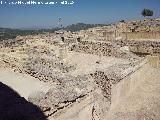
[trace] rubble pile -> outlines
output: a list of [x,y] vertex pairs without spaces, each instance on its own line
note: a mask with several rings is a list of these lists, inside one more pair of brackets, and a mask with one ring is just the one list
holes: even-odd
[[43,112],[46,112],[47,116],[49,116],[54,113],[61,109],[63,109],[68,106],[74,104],[72,103],[78,102],[82,99],[94,89],[94,88],[91,87],[93,83],[90,81],[89,81],[87,76],[80,76],[74,77],[70,76],[66,76],[63,80],[61,80],[60,84],[52,87],[47,93],[37,92],[39,93],[34,93],[29,96],[29,101],[35,104],[40,107]]
[[134,72],[138,69],[143,65],[146,64],[147,60],[145,59],[146,58],[142,59],[138,61],[133,63],[134,62],[131,62],[127,64],[120,64],[112,66],[104,70],[98,70],[93,74],[90,75],[94,78],[94,79],[96,83],[102,90],[102,94],[107,98],[110,103],[111,101],[111,95],[112,87],[113,85],[118,83],[119,82],[124,78]]
[[47,82],[48,81],[50,82],[59,81],[59,83],[62,78],[63,80],[63,73],[67,73],[75,69],[76,68],[72,65],[69,65],[65,64],[62,62],[55,59],[48,59],[40,58],[36,57],[38,58],[29,58],[28,62],[26,63],[24,69],[25,67],[25,72],[43,81]]

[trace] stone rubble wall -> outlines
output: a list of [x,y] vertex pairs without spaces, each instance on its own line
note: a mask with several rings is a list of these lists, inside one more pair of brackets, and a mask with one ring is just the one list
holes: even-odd
[[110,42],[94,41],[82,41],[77,44],[74,44],[68,49],[72,51],[85,53],[98,55],[103,56],[110,56],[120,58],[128,59],[134,57],[136,57],[130,53],[127,53],[120,50],[121,46],[119,46],[115,44]]
[[124,39],[128,40],[141,39],[160,39],[160,32],[123,32],[125,33],[120,33],[122,34],[118,35]]
[[76,43],[77,42],[77,38],[73,37],[64,37],[64,43]]
[[[99,37],[102,37],[106,40],[111,41],[118,37],[120,37],[127,40],[142,39],[160,39],[160,32],[120,32],[116,31],[112,32],[104,32],[102,31],[101,33],[97,33],[98,38]],[[88,36],[91,37],[93,36]]]
[[12,39],[14,40],[10,39],[12,40],[8,40],[0,41],[0,48],[9,47],[13,47],[20,46],[26,43],[26,41],[22,39],[17,39],[19,40]]
[[65,76],[63,80],[61,80],[61,83],[57,85],[51,86],[53,87],[46,92],[48,93],[34,93],[29,96],[28,100],[36,105],[45,113],[47,117],[53,115],[53,113],[56,117],[56,112],[57,114],[61,114],[61,113],[57,113],[62,109],[68,108],[68,107],[73,105],[75,103],[79,102],[85,98],[90,92],[94,90],[93,86],[91,89],[92,83],[88,80],[88,76],[84,75],[75,77],[71,76]]
[[21,60],[16,58],[11,57],[6,55],[0,55],[0,67],[9,68],[13,69],[16,72],[24,73],[29,74],[29,75],[34,77],[37,78],[42,81],[51,83],[51,84],[55,82],[60,83],[61,83],[61,79],[62,80],[67,76],[63,76],[70,71],[74,70],[76,68],[72,65],[68,64],[66,64],[62,62],[57,59],[53,60],[54,59],[45,59],[38,57],[30,57],[26,59]]
[[135,63],[131,64],[127,64],[115,65],[108,68],[104,70],[98,70],[94,73],[90,75],[94,78],[95,83],[100,87],[98,88],[101,88],[103,96],[107,98],[109,102],[111,102],[112,92],[112,87],[117,84],[126,77],[128,76],[140,68],[147,63],[148,63],[148,60],[145,58],[144,58],[140,60]]
[[160,53],[160,42],[158,41],[140,40],[115,40],[112,42],[118,44],[116,45],[125,46],[129,46],[131,52],[139,53],[154,54],[159,55]]
[[123,39],[160,39],[160,19],[143,19],[145,20],[140,20],[124,22],[118,22],[118,23],[106,26],[100,27],[91,28],[87,30],[86,31],[81,33],[82,34],[88,35],[90,37],[94,36],[103,37],[108,40],[112,40],[117,37],[123,37]]
[[160,56],[147,56],[147,57],[149,61],[149,65],[153,68],[160,68]]

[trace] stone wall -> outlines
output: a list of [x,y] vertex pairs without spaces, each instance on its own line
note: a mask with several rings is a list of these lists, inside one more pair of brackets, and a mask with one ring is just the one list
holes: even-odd
[[0,41],[0,48],[7,47],[14,47],[22,45],[26,43],[26,41],[22,39],[14,40],[16,39],[12,39],[8,40]]
[[137,39],[160,39],[160,32],[124,32],[123,34],[122,32],[122,37],[125,39],[129,40],[132,39],[132,40]]
[[76,43],[77,42],[77,38],[75,37],[64,37],[64,43]]
[[135,56],[130,53],[124,52],[121,50],[119,49],[122,47],[110,42],[98,41],[82,41],[77,44],[72,44],[70,48],[68,49],[72,51],[85,53],[98,55],[103,56],[110,56],[114,57],[127,59],[135,57],[137,56]]
[[[100,35],[100,37],[104,37],[106,41],[107,40],[113,40],[118,37],[122,37],[122,38],[127,40],[142,39],[160,39],[160,32],[120,32],[117,31],[113,32],[102,32]],[[99,33],[98,34],[99,36]]]
[[154,68],[160,68],[160,56],[147,56],[147,57],[149,61],[149,65]]
[[130,51],[137,53],[152,54],[154,54],[159,55],[160,53],[160,41],[156,40],[158,41],[153,41],[149,40],[151,41],[147,40],[149,41],[145,40],[115,40],[112,42],[118,44],[116,45],[124,46],[128,46],[130,47]]
[[112,95],[113,90],[111,89],[115,89],[115,86],[123,81],[123,79],[129,76],[136,71],[142,67],[149,62],[148,61],[146,58],[142,58],[144,59],[141,59],[135,63],[125,64],[121,64],[112,66],[104,70],[98,70],[94,73],[90,75],[94,78],[95,83],[100,87],[98,88],[101,88],[103,96],[107,98],[110,103],[114,98],[112,98],[113,94]]

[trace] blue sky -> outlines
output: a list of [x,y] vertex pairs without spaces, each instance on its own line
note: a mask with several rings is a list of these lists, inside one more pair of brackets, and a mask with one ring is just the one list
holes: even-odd
[[[50,26],[54,27],[58,26],[58,18],[62,16],[64,26],[72,24],[81,22],[86,23],[109,23],[121,20],[141,19],[143,18],[140,14],[143,8],[148,8],[154,10],[154,16],[155,18],[160,17],[160,0],[73,0],[75,3],[72,5],[59,5],[61,4],[53,5],[12,5],[4,4],[0,5],[0,27],[22,28],[42,27],[46,27]],[[39,0],[40,1],[44,2],[51,1],[55,1],[59,2],[64,0]],[[10,0],[1,0],[4,1],[12,1]],[[22,0],[23,2],[28,1],[26,0]],[[17,0],[11,0],[14,1],[19,1]],[[68,0],[69,3],[70,0]]]

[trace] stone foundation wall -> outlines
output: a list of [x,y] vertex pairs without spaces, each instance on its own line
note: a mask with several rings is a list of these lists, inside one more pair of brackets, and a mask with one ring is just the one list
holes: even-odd
[[105,56],[110,56],[120,58],[129,58],[131,57],[130,54],[124,52],[120,50],[120,46],[117,46],[117,45],[110,42],[94,41],[81,41],[81,42],[77,44],[73,44],[69,49],[72,51],[85,53],[98,55]]
[[77,38],[68,38],[64,37],[64,43],[76,43],[77,42]]
[[149,61],[149,65],[154,68],[160,68],[160,56],[147,56],[147,57]]
[[0,41],[0,48],[7,47],[14,47],[22,45],[26,43],[26,41],[22,39],[17,39],[19,40],[12,39],[14,40],[10,39],[12,40],[8,40]]
[[[145,59],[142,59],[131,65],[132,64],[123,64],[112,66],[104,70],[98,70],[94,73],[90,75],[93,77],[93,78],[95,82],[99,87],[100,88],[101,88],[103,96],[107,98],[109,102],[111,102],[113,98],[111,97],[113,96],[112,93],[113,90],[111,89],[116,89],[113,87],[117,86],[117,84],[121,83],[121,81],[132,74],[133,73],[142,67],[146,64],[148,63],[148,59],[144,58]],[[127,81],[124,83],[128,83]]]
[[121,34],[120,34],[123,38],[128,40],[133,39],[131,40],[136,39],[160,39],[160,33],[158,32],[125,32]]
[[93,76],[95,83],[99,86],[97,87],[101,88],[103,96],[107,98],[110,103],[111,101],[111,87],[112,85],[110,79],[108,79],[107,75],[104,75],[106,74],[102,71],[96,71],[93,75],[92,73],[92,78]]
[[124,46],[128,46],[130,47],[130,51],[137,53],[153,54],[159,55],[160,53],[160,41],[150,41],[142,40],[144,41],[140,40],[115,40],[112,42],[118,44],[116,45]]
[[118,37],[121,37],[126,40],[130,40],[139,39],[139,40],[144,39],[160,39],[160,32],[120,32],[114,31],[116,32],[104,32],[100,33],[103,34],[98,37],[104,37],[106,41],[107,40],[113,40]]
[[136,53],[140,55],[150,55],[148,54],[155,55],[160,55],[160,41],[156,40],[152,41],[154,40],[126,40],[122,39],[124,40],[113,40],[109,42],[110,41],[82,41],[77,44],[73,44],[70,48],[71,51],[87,53],[92,54],[105,56],[109,56],[121,58],[129,58],[130,55],[120,50],[120,48],[125,46],[129,46],[130,51]]

